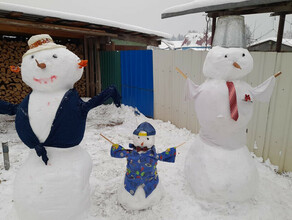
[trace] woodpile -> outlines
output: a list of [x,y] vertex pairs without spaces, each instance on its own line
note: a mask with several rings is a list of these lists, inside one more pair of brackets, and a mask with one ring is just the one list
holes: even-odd
[[21,78],[21,73],[17,73],[11,72],[10,67],[11,65],[16,66],[20,65],[22,60],[22,56],[28,49],[27,43],[23,41],[9,40],[1,39],[0,42],[0,95],[0,99],[12,103],[17,104],[21,102],[22,100],[31,90],[28,86],[27,87]]
[[[86,76],[85,71],[84,71],[82,76],[80,80],[76,83],[74,87],[75,87],[81,97],[86,97]],[[68,48],[66,49],[68,49],[77,55],[80,59],[84,59],[83,46],[82,44],[76,45],[78,44],[68,43],[64,45]],[[86,66],[84,69],[87,68]]]
[[[28,49],[27,40],[13,39],[0,39],[0,99],[15,104],[17,104],[21,102],[25,96],[31,92],[31,89],[22,81],[21,77],[21,73],[15,73],[10,71],[10,66],[17,66],[21,64],[22,60],[22,56]],[[75,85],[75,87],[81,96],[86,96],[86,84],[85,73],[82,77]],[[70,50],[83,59],[83,48],[82,44],[67,43],[66,46]]]

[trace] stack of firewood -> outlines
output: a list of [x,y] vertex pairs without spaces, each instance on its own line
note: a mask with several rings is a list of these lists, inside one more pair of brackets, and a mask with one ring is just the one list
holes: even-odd
[[[0,99],[12,103],[16,104],[20,103],[23,99],[31,90],[21,79],[21,73],[15,73],[10,71],[10,66],[17,66],[21,64],[22,60],[22,56],[28,49],[27,42],[23,41],[10,39],[8,40],[4,39],[0,39]],[[81,96],[86,96],[86,86],[85,73],[82,77],[75,85],[75,87]],[[82,44],[78,45],[71,43],[66,44],[67,48],[83,59],[83,49]]]
[[[85,72],[83,72],[83,74],[80,80],[76,83],[74,87],[75,87],[81,97],[85,97],[86,95],[86,83]],[[64,45],[68,48],[66,49],[68,49],[77,55],[80,59],[84,59],[83,47],[80,43],[80,45],[77,45],[72,43],[68,43]]]
[[0,95],[0,99],[6,101],[16,104],[21,102],[21,100],[32,90],[27,86],[25,84],[21,78],[21,73],[17,73],[11,72],[10,67],[11,65],[16,66],[20,65],[22,60],[22,56],[28,49],[27,43],[22,41],[7,40],[3,39],[4,40],[0,40]]

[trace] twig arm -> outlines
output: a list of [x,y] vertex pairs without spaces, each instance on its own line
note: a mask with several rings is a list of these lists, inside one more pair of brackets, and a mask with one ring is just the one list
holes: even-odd
[[177,66],[176,68],[177,72],[179,72],[186,80],[187,78],[187,77]]
[[274,76],[275,78],[282,74],[282,72],[280,70],[279,72],[274,74]]
[[185,144],[187,142],[184,142],[174,147],[175,148],[177,148]]
[[104,135],[100,134],[100,136],[101,136],[113,145],[116,144],[114,143],[106,137]]

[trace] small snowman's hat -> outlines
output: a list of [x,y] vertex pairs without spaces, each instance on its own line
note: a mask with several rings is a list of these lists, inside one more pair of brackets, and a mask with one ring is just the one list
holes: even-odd
[[219,46],[229,48],[246,48],[246,41],[245,30],[244,17],[242,16],[222,16],[224,17],[219,17],[216,25],[216,29],[213,41],[213,46]]
[[134,130],[133,134],[140,136],[148,136],[155,135],[156,133],[155,129],[154,128],[151,124],[147,122],[144,122],[142,123],[138,126],[136,130]]
[[56,48],[66,48],[65,46],[56,44],[51,37],[47,34],[42,34],[38,35],[35,35],[31,37],[28,41],[29,50],[23,55],[23,57],[30,54],[43,50],[51,49]]

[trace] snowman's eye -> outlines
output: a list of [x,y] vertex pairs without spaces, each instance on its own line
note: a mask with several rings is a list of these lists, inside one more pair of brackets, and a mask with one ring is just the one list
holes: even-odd
[[57,58],[57,55],[55,54],[54,53],[53,58]]
[[139,139],[140,139],[139,135],[138,138]]
[[245,53],[244,54],[243,52],[242,57],[245,57]]
[[34,55],[31,55],[32,60],[34,57]]
[[146,139],[149,140],[149,138]]
[[225,55],[225,58],[227,58],[227,55]]

